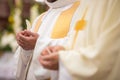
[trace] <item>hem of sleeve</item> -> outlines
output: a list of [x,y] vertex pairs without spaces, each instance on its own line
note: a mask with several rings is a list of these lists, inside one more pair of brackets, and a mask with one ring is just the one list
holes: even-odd
[[22,48],[21,52],[22,50],[22,54],[26,55],[27,56],[31,55],[33,52],[33,50],[25,50]]

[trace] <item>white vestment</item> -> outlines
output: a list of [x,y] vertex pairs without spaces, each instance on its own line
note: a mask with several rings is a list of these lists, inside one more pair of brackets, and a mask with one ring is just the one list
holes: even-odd
[[[74,35],[76,31],[74,31],[73,36],[71,36],[67,45],[67,47],[65,44],[66,50],[64,51],[60,51],[59,54],[60,60],[60,64],[59,68],[60,68],[59,72],[60,72],[59,76],[59,80],[120,80],[120,0],[81,0],[80,3],[81,3],[76,18],[76,20],[81,20],[83,17],[84,16],[84,20],[86,21],[86,25],[83,30],[79,30],[79,32],[76,38],[75,44],[73,48],[72,49],[68,47],[71,46],[72,46],[73,40],[75,37]],[[85,16],[84,14],[86,10],[86,12]]]
[[[64,11],[72,7],[72,6],[77,0],[59,0],[54,3],[48,3],[47,1],[48,6],[50,6],[50,8],[43,16],[41,20],[41,24],[39,29],[38,30],[38,34],[40,35],[36,43],[35,49],[33,50],[28,51],[24,50],[23,49],[19,47],[19,48],[16,53],[16,58],[18,59],[19,56],[17,71],[17,80],[44,80],[50,77],[51,76],[53,80],[55,80],[59,77],[57,76],[58,72],[56,71],[48,71],[48,70],[43,68],[39,63],[38,58],[41,52],[46,46],[51,45],[51,46],[54,45],[60,45],[64,44],[64,43],[67,39],[67,37],[62,38],[58,39],[53,39],[50,37],[51,35],[52,30],[55,24],[57,19],[61,14]],[[31,32],[32,31],[33,31],[35,27],[36,23],[41,16],[39,16],[35,21],[32,26]],[[72,21],[74,20],[71,20],[70,29],[67,35],[69,35],[71,32],[73,26]],[[64,17],[63,18],[64,20]],[[51,75],[54,75],[52,76]]]

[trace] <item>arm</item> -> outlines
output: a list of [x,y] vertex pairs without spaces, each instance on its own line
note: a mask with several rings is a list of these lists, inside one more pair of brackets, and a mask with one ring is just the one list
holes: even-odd
[[[107,21],[105,24],[106,25],[101,26],[101,31],[98,38],[93,42],[96,42],[92,44],[84,47],[79,45],[79,49],[75,50],[71,50],[61,51],[59,52],[61,64],[60,65],[61,69],[63,67],[65,67],[70,74],[74,79],[75,80],[80,80],[78,79],[87,80],[96,80],[97,78],[101,80],[107,76],[108,76],[111,71],[112,71],[115,66],[116,63],[117,65],[117,60],[119,59],[120,51],[120,32],[120,18],[119,13],[120,13],[118,9],[119,3],[120,1],[116,2],[116,5],[113,6],[115,7],[114,9],[112,5],[112,9],[115,10],[111,12]],[[87,40],[91,40],[90,38]],[[109,16],[107,15],[106,15],[107,17]],[[95,33],[93,30],[94,33],[93,36]],[[79,38],[78,40],[80,40]]]
[[[90,48],[85,47],[87,48],[82,48],[77,51],[75,50],[59,52],[60,58],[60,60],[67,69],[74,78],[75,76],[79,79],[80,78],[88,79],[86,78],[94,78],[96,76],[101,75],[103,78],[103,76],[107,76],[107,73],[111,71],[115,64],[118,58],[120,52],[119,51],[120,46],[119,46],[120,44],[119,39],[120,41],[120,37],[118,37],[120,33],[118,30],[120,30],[119,26],[117,29],[116,27],[115,33],[109,33],[105,36],[101,36],[103,37],[97,41],[102,43],[96,43],[95,45],[88,47]],[[115,36],[110,36],[113,35]]]
[[[32,40],[27,41],[26,43],[24,40],[25,37],[21,39],[24,39],[20,41],[19,42],[20,36],[18,38],[19,32],[16,37],[18,44],[19,44],[19,48],[17,50],[15,54],[15,58],[17,59],[17,63],[16,68],[17,66],[17,73],[16,71],[17,78],[18,80],[22,80],[26,77],[26,73],[28,69],[29,65],[30,62],[33,54],[33,49],[35,48],[31,47],[30,48],[30,44],[28,48],[26,47],[28,46],[24,46],[22,45],[28,43],[29,44],[30,42],[31,46],[34,45],[35,47],[35,44],[31,44],[31,42],[29,41],[33,41],[32,42],[34,41]],[[31,31],[34,29],[35,24],[39,18],[39,16],[34,22],[32,26]],[[23,32],[25,32],[24,30]]]

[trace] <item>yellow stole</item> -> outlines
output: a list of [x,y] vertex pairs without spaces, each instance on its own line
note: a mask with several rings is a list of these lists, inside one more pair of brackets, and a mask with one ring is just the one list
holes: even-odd
[[[73,15],[80,3],[79,1],[78,1],[74,3],[72,7],[62,12],[56,21],[51,34],[51,38],[55,39],[62,38],[66,36],[69,30],[70,26],[70,24],[72,20]],[[45,15],[43,13],[43,16],[42,16],[38,19],[36,26],[35,24],[34,32],[38,32],[38,30],[40,26],[42,21],[41,22],[42,17]]]
[[38,32],[40,26],[42,22],[41,19],[42,21],[42,19],[45,14],[44,12],[37,21],[35,27],[33,31],[36,32]]
[[51,37],[51,38],[55,39],[62,38],[66,36],[67,36],[67,34],[69,31],[71,21],[73,17],[74,12],[75,12],[78,7],[80,3],[79,2],[75,2],[71,8],[67,10],[62,12],[59,17],[58,20],[57,20],[52,32]]

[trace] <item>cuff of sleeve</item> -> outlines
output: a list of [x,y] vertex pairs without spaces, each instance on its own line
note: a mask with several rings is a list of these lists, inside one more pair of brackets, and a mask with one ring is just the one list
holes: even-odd
[[22,48],[21,50],[22,54],[27,55],[25,56],[29,56],[32,55],[33,51],[34,50],[25,50]]
[[70,51],[60,51],[59,54],[59,58],[61,62],[68,71],[74,78],[75,76],[75,75],[83,77],[90,77],[94,75],[98,70],[97,66],[95,65],[97,64],[93,64],[95,63],[90,60],[88,60],[85,58],[79,53],[76,51],[72,50]]

